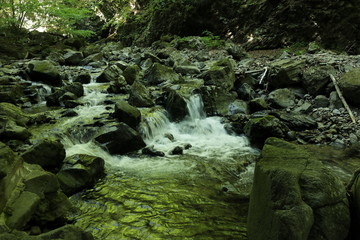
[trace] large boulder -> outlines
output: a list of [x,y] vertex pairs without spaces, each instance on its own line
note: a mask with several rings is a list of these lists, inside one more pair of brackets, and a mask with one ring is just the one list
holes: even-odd
[[295,95],[290,89],[284,88],[282,89],[278,89],[271,92],[268,97],[268,101],[271,105],[272,106],[276,108],[285,108],[293,106],[295,103]]
[[154,106],[155,103],[154,102],[151,98],[151,96],[148,88],[147,88],[139,81],[135,81],[132,85],[130,89],[130,94],[128,102],[132,105],[138,107],[149,107]]
[[277,112],[275,112],[271,114],[275,116],[289,127],[291,130],[300,131],[308,129],[313,129],[317,127],[317,123],[312,117],[308,115],[295,113],[291,112],[290,113],[281,111]]
[[305,67],[305,61],[301,60],[286,59],[282,59],[272,63],[271,67],[274,74],[271,75],[269,82],[270,87],[274,89],[279,88],[284,88],[294,86],[300,86],[301,84],[301,80],[303,71]]
[[355,106],[360,107],[360,97],[359,99],[360,91],[360,68],[356,68],[344,74],[339,80],[339,85],[342,91],[344,96],[349,103]]
[[77,154],[72,156],[68,157],[64,160],[64,164],[61,169],[57,174],[57,177],[59,181],[62,191],[68,195],[73,194],[83,189],[88,187],[92,187],[100,177],[104,176],[104,165],[105,163],[103,159],[98,157],[81,154]]
[[33,164],[37,164],[43,167],[44,169],[51,170],[59,168],[62,164],[66,154],[63,144],[59,141],[51,139],[42,139],[37,143],[29,149],[22,154],[23,159],[27,162]]
[[306,146],[292,144],[282,140],[274,138],[269,138],[266,143],[262,151],[262,156],[255,168],[255,172],[254,181],[250,198],[250,203],[248,215],[248,238],[254,240],[312,240],[325,239],[340,240],[347,239],[350,225],[350,215],[346,193],[344,185],[332,171],[318,160],[311,151],[307,150]]
[[12,104],[8,103],[0,103],[0,118],[14,121],[17,125],[21,126],[25,126],[31,123],[31,121],[33,118],[29,115],[25,113],[18,107]]
[[134,151],[138,150],[146,146],[141,136],[133,129],[125,123],[120,123],[114,126],[105,126],[102,130],[103,133],[99,135],[95,138],[96,142],[100,144],[104,148],[111,154],[125,154]]
[[179,83],[183,81],[182,77],[170,68],[159,63],[155,62],[152,66],[145,74],[145,79],[149,85],[157,85],[165,82],[172,83]]
[[[28,139],[31,135],[30,131],[28,131],[25,127],[17,125],[13,120],[5,120],[0,118],[0,136],[4,138],[4,139],[11,140],[11,139],[24,141]],[[1,129],[1,125],[3,125],[3,129]]]
[[76,51],[68,49],[64,55],[63,58],[65,60],[65,64],[70,65],[79,65],[80,63],[83,59],[83,53],[79,51]]
[[331,66],[313,66],[307,69],[306,69],[303,75],[303,85],[309,94],[316,96],[320,94],[324,94],[325,88],[331,81],[329,74],[335,74],[335,69]]
[[141,113],[137,108],[132,106],[125,101],[121,100],[115,104],[115,108],[114,117],[118,119],[120,121],[125,123],[131,127],[135,129],[139,124],[141,120]]
[[122,75],[123,71],[116,65],[110,65],[96,78],[96,82],[100,82],[101,83],[115,81]]
[[245,135],[249,137],[251,143],[255,146],[262,147],[266,139],[270,137],[286,138],[289,128],[277,118],[271,115],[267,115],[257,118],[253,118],[249,120],[249,122],[245,125],[244,130]]
[[186,100],[184,98],[180,93],[174,90],[170,90],[167,95],[165,102],[165,108],[168,112],[172,121],[179,121],[183,120],[188,113]]
[[62,83],[60,76],[60,73],[56,66],[50,61],[48,60],[33,60],[28,63],[28,67],[27,71],[32,81],[41,82],[47,83],[47,84],[55,86],[60,86]]
[[124,76],[120,75],[118,78],[110,82],[110,85],[107,90],[110,93],[120,94],[121,93],[128,93],[130,87],[126,81]]
[[130,85],[131,85],[136,81],[140,79],[140,74],[141,70],[139,66],[134,64],[135,65],[130,65],[126,67],[123,73],[123,75],[125,78],[126,82]]
[[205,85],[214,85],[228,91],[232,89],[234,87],[235,77],[234,64],[233,60],[232,60],[225,58],[223,59],[215,62],[211,65],[209,70],[205,71],[202,75],[204,82]]

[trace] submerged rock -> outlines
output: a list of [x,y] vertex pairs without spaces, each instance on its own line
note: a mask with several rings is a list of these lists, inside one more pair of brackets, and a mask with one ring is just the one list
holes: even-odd
[[284,240],[331,239],[338,240],[347,238],[350,225],[350,215],[345,188],[340,180],[331,170],[316,159],[311,151],[307,151],[306,147],[289,143],[279,139],[273,138],[269,138],[266,142],[262,152],[262,156],[255,168],[255,172],[254,181],[250,198],[250,204],[248,216],[248,238],[254,240]]
[[146,146],[146,145],[140,135],[133,129],[125,123],[120,123],[116,125],[109,127],[105,127],[103,130],[104,133],[99,135],[95,138],[96,142],[97,142],[111,154],[125,154],[134,151],[138,150]]

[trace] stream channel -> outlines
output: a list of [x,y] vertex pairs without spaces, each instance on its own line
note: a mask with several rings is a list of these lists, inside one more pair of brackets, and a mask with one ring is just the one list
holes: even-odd
[[[140,109],[142,113],[142,120],[139,131],[147,145],[165,153],[165,157],[152,157],[137,153],[129,155],[113,156],[93,142],[94,133],[85,127],[87,123],[91,123],[114,111],[112,106],[103,103],[113,97],[105,91],[109,83],[95,83],[93,79],[90,84],[84,84],[85,95],[81,100],[83,104],[74,109],[78,116],[61,120],[61,128],[66,130],[61,136],[68,157],[74,154],[86,154],[100,157],[105,160],[106,176],[92,188],[73,195],[70,199],[76,210],[68,217],[74,224],[93,234],[95,238],[103,240],[140,239],[246,239],[246,220],[249,195],[254,167],[254,159],[258,156],[258,152],[250,147],[247,139],[243,136],[229,135],[225,130],[220,117],[206,117],[200,95],[193,95],[187,100],[188,116],[184,121],[178,123],[170,122],[164,109],[160,107]],[[170,153],[177,145],[185,148],[183,155],[171,155]]]

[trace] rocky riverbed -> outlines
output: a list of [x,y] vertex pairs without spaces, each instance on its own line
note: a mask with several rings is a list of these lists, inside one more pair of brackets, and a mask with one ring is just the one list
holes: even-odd
[[[348,182],[354,170],[359,167],[357,148],[360,136],[359,101],[357,97],[359,90],[360,58],[311,47],[300,55],[281,50],[246,52],[238,45],[229,42],[217,49],[208,48],[201,38],[193,37],[186,42],[156,43],[151,48],[125,47],[116,42],[94,44],[78,49],[53,52],[44,58],[0,61],[0,165],[0,191],[4,197],[1,201],[0,236],[9,239],[52,239],[61,235],[61,239],[165,239],[246,239],[246,219],[254,166],[260,151],[269,137],[281,138],[297,146],[311,144],[308,151],[321,152],[314,161],[323,161],[341,181],[334,180],[339,186]],[[353,123],[335,90],[330,74],[334,76],[355,117]],[[264,146],[275,146],[283,144],[271,142]],[[346,235],[349,225],[342,231]]]

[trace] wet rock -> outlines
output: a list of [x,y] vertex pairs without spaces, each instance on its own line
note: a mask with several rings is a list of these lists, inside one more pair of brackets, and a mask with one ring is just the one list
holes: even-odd
[[86,72],[83,72],[81,73],[75,77],[74,82],[78,82],[82,84],[87,84],[91,82],[91,77],[90,73]]
[[[5,139],[12,139],[25,141],[26,140],[31,136],[31,134],[25,127],[19,126],[13,121],[11,120],[7,120],[9,121],[5,121],[3,130],[0,132],[0,136],[1,136]],[[1,119],[0,121],[1,123]]]
[[126,82],[130,85],[131,85],[136,81],[140,79],[140,74],[141,70],[138,65],[133,64],[135,65],[130,65],[126,67],[123,73],[123,75],[125,78]]
[[255,146],[262,147],[264,143],[267,138],[272,137],[284,138],[287,136],[287,132],[289,132],[289,128],[283,123],[278,119],[276,117],[269,115],[265,115],[267,116],[256,118],[250,119],[248,123],[245,125],[244,130],[245,135],[249,137],[251,143]]
[[276,108],[287,108],[293,106],[295,103],[295,97],[294,93],[290,90],[286,88],[282,89],[278,89],[271,92],[268,97],[268,100],[271,105],[272,106]]
[[139,124],[141,120],[141,113],[137,108],[132,106],[125,101],[120,101],[115,104],[115,106],[114,117],[118,119],[120,121],[125,123],[131,127],[135,129]]
[[128,102],[132,105],[138,107],[149,107],[154,106],[155,103],[154,102],[151,98],[150,94],[149,89],[144,86],[143,84],[138,81],[135,81],[131,87],[130,90],[130,94]]
[[201,94],[204,105],[204,109],[206,113],[208,116],[219,115],[225,116],[228,112],[228,108],[231,103],[235,101],[237,97],[235,92],[231,92],[227,91],[223,88],[214,86],[204,86],[199,89],[199,91]]
[[237,92],[239,98],[247,101],[252,99],[255,98],[255,94],[256,94],[252,87],[248,84],[247,83],[243,83],[237,90],[236,92]]
[[183,80],[181,76],[175,72],[170,68],[159,63],[154,63],[150,69],[145,73],[145,77],[144,77],[147,83],[151,85],[157,85],[165,82],[172,83],[178,83],[183,82]]
[[104,165],[105,163],[103,159],[98,157],[81,154],[77,154],[66,158],[64,161],[64,164],[60,170],[56,175],[59,181],[62,190],[66,195],[71,195],[83,189],[88,187],[92,187],[100,177],[104,176]]
[[150,156],[156,156],[163,157],[166,155],[162,152],[157,150],[152,146],[148,147],[142,149],[142,154],[144,154]]
[[329,107],[330,101],[329,103],[329,99],[325,96],[323,95],[319,95],[314,98],[314,102],[313,106],[316,108],[324,108]]
[[187,104],[183,96],[181,96],[178,92],[174,90],[170,90],[166,98],[165,103],[165,108],[168,112],[170,115],[172,121],[179,121],[183,120],[188,113],[187,106]]
[[64,55],[63,58],[65,62],[65,64],[70,65],[79,65],[80,63],[83,59],[83,53],[79,51],[76,51],[68,49]]
[[15,104],[20,101],[20,98],[25,97],[24,88],[15,77],[7,76],[2,76],[4,77],[0,77],[0,102],[6,102]]
[[82,61],[78,64],[83,66],[85,65],[89,65],[91,63],[98,62],[103,60],[103,54],[101,53],[96,53],[92,54],[88,56],[81,60]]
[[317,127],[317,123],[314,119],[307,115],[301,114],[282,112],[275,112],[271,114],[275,116],[288,126],[291,130],[300,131],[307,129],[313,129]]
[[26,162],[33,164],[38,164],[45,169],[53,170],[60,167],[65,157],[65,150],[63,145],[60,141],[51,139],[43,139],[29,149],[21,155]]
[[234,86],[235,79],[234,64],[230,59],[223,59],[218,61],[217,61],[212,64],[209,70],[205,71],[202,75],[202,77],[204,80],[204,84],[207,85],[212,85],[223,88],[223,89],[228,91],[232,89]]
[[96,78],[96,82],[102,83],[115,81],[121,76],[122,76],[123,71],[116,65],[110,65]]
[[128,84],[125,79],[125,77],[121,75],[122,76],[117,76],[119,77],[115,80],[110,82],[110,85],[108,89],[106,90],[110,93],[117,93],[115,94],[124,93],[128,93],[128,92],[130,88]]
[[[1,142],[0,143],[0,180],[1,180],[8,175],[8,174],[13,168],[13,166],[16,162],[16,158],[14,153],[8,146]],[[1,200],[0,202],[1,204]]]
[[349,231],[350,223],[350,214],[345,189],[342,183],[329,168],[322,164],[314,155],[312,151],[308,151],[306,147],[289,143],[279,139],[273,138],[269,138],[266,142],[262,152],[262,157],[256,165],[255,172],[254,181],[250,198],[250,204],[248,216],[248,237],[251,239],[279,239],[346,239]]
[[33,60],[28,63],[28,68],[27,70],[28,74],[32,81],[39,82],[43,82],[49,84],[49,85],[58,86],[62,85],[62,82],[60,78],[60,72],[52,62],[47,60]]
[[329,99],[330,105],[329,107],[332,109],[337,109],[343,107],[342,101],[341,100],[338,95],[335,91],[331,92],[330,95]]
[[248,105],[245,101],[237,99],[232,103],[229,105],[228,110],[228,114],[231,115],[241,113],[247,114],[249,113],[249,109]]
[[329,74],[333,74],[335,73],[335,69],[331,66],[312,66],[305,71],[303,75],[303,85],[307,92],[313,96],[316,96],[324,93],[325,88],[331,81]]
[[268,109],[269,107],[269,106],[265,99],[263,98],[256,98],[252,100],[249,103],[250,110],[251,112],[255,112]]
[[169,154],[174,155],[182,155],[183,153],[183,148],[179,146],[177,146],[169,152],[171,153]]
[[65,101],[70,102],[71,100],[75,100],[80,97],[84,95],[84,89],[81,83],[79,82],[75,82],[60,88],[56,89],[53,93],[45,97],[47,106],[60,106],[61,104],[65,104]]
[[351,104],[358,107],[360,106],[360,101],[359,97],[360,93],[360,68],[356,68],[356,69],[350,71],[341,76],[342,77],[338,80],[339,86],[343,92],[343,95],[346,100]]
[[270,77],[269,84],[271,88],[275,89],[280,88],[284,88],[288,87],[301,85],[301,79],[303,70],[305,67],[305,62],[301,60],[286,59],[282,59],[272,63],[271,66],[272,68],[275,73],[274,75]]
[[133,129],[125,123],[120,123],[114,126],[109,127],[105,127],[101,130],[104,132],[95,138],[96,142],[97,142],[111,154],[125,154],[134,151],[138,150],[146,146],[146,145],[140,135]]
[[0,118],[13,121],[18,125],[23,127],[27,125],[32,121],[32,117],[31,116],[26,114],[18,107],[12,104],[8,103],[0,103]]

